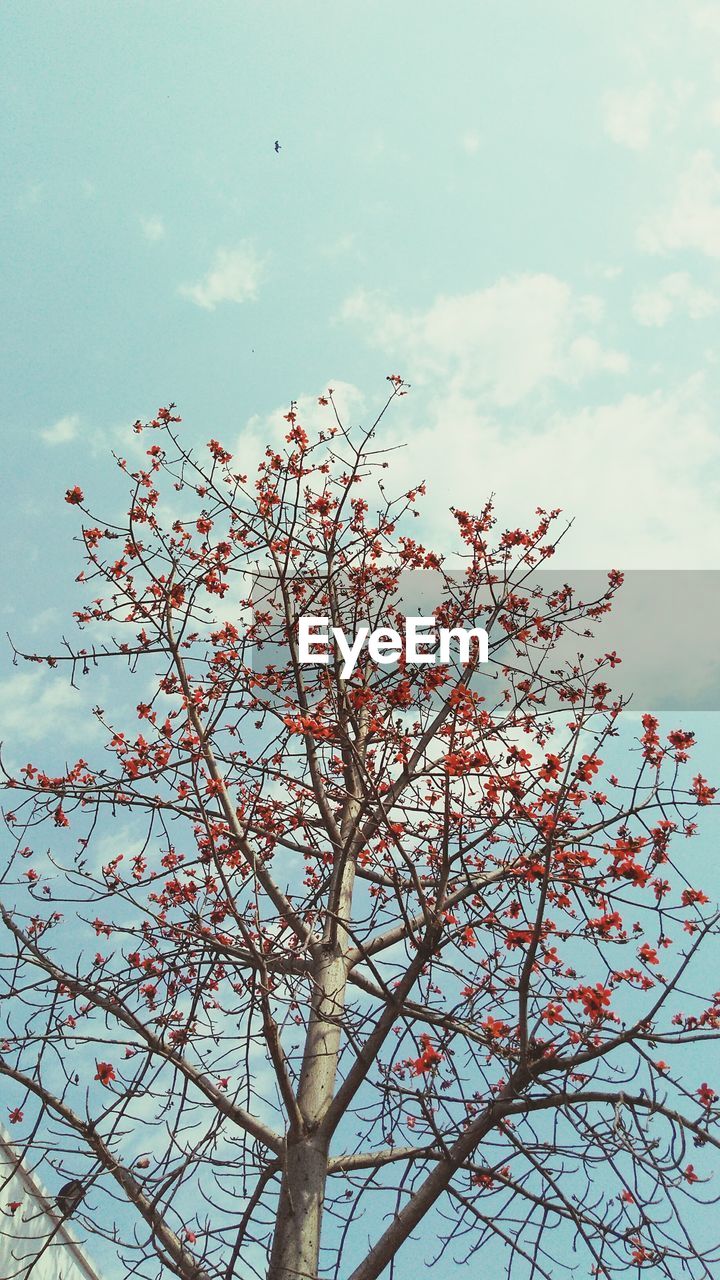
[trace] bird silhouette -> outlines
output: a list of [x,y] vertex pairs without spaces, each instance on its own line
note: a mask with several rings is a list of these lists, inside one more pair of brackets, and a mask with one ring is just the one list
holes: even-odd
[[64,1218],[72,1215],[84,1198],[85,1190],[82,1183],[77,1179],[72,1179],[63,1186],[58,1193],[56,1199],[57,1205]]
[[279,153],[281,149],[281,145],[277,139],[274,144],[274,149],[276,153]]

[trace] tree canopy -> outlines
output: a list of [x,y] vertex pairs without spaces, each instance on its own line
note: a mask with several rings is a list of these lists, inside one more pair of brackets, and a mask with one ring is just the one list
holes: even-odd
[[[718,923],[687,856],[698,813],[716,791],[691,765],[694,735],[645,715],[630,749],[619,731],[625,702],[610,686],[619,655],[593,651],[593,638],[623,581],[614,571],[598,600],[544,585],[543,572],[563,531],[559,512],[538,509],[527,529],[498,529],[490,501],[476,513],[453,509],[454,547],[442,554],[413,537],[425,485],[391,495],[392,451],[382,447],[380,418],[406,385],[392,374],[387,404],[370,428],[349,430],[339,418],[331,390],[319,402],[328,424],[311,439],[292,405],[282,446],[270,445],[252,478],[217,439],[193,453],[173,404],[134,428],[133,461],[117,460],[132,489],[127,517],[104,522],[76,485],[65,496],[81,515],[86,602],[74,615],[84,634],[52,655],[16,654],[78,683],[113,672],[107,707],[96,706],[85,756],[59,770],[40,761],[4,769],[8,795],[3,886],[3,1020],[0,1065],[16,1149],[51,1181],[81,1183],[73,1221],[117,1246],[129,1276],[367,1280],[439,1258],[462,1262],[490,1248],[510,1275],[552,1278],[575,1266],[585,1275],[711,1276],[717,1252],[699,1247],[691,1229],[712,1149],[720,1146],[718,1096],[683,1047],[718,1037],[720,1009],[701,951]],[[402,630],[418,574],[438,625],[486,629],[490,659],[377,663],[365,649],[348,677],[336,645],[315,665],[299,659],[298,617],[323,615],[350,634],[363,624]],[[6,1233],[29,1206],[6,1209]]]

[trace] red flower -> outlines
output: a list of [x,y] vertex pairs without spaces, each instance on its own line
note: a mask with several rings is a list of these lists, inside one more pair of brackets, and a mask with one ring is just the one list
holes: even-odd
[[595,1020],[603,1016],[604,1009],[610,1005],[610,991],[598,982],[594,988],[587,986],[578,988],[576,992],[569,992],[570,998],[581,999],[586,1015]]
[[699,1178],[692,1164],[688,1164],[684,1171],[684,1177],[687,1182],[692,1184],[698,1182]]
[[542,1017],[549,1025],[560,1024],[563,1022],[564,1018],[563,1010],[561,1005],[557,1003],[549,1003],[541,1015]]
[[443,1055],[433,1046],[429,1034],[423,1033],[420,1037],[420,1042],[423,1050],[419,1058],[408,1062],[414,1076],[424,1074],[435,1069],[443,1059]]
[[708,1108],[714,1104],[717,1100],[717,1095],[706,1082],[703,1082],[696,1092],[700,1100],[704,1107]]
[[680,762],[685,762],[688,758],[688,752],[695,744],[695,738],[693,732],[677,729],[668,734],[668,740],[675,749],[676,753],[676,759]]
[[[285,438],[288,443],[294,442],[298,444],[303,452],[308,448],[309,443],[309,439],[303,428],[298,424],[293,422],[291,429]],[[286,415],[287,418],[290,419],[290,415]]]
[[692,786],[692,791],[696,798],[698,805],[703,806],[710,804],[715,797],[716,793],[716,788],[710,786],[706,779],[700,773],[693,779]]
[[543,780],[550,781],[557,778],[562,769],[562,760],[555,754],[551,753],[547,755],[545,764],[542,765],[539,771],[539,775]]
[[168,407],[162,407],[157,410],[157,419],[166,423],[175,423],[180,422],[183,420],[178,416],[171,414],[170,410],[175,407],[173,404]]
[[587,783],[591,782],[594,775],[598,771],[603,761],[596,757],[592,757],[588,754],[584,754],[581,761],[576,770],[577,776],[583,781]]
[[223,464],[228,463],[231,459],[232,455],[228,452],[214,439],[209,441],[207,446],[215,460]]
[[710,900],[706,894],[702,890],[687,889],[682,892],[681,900],[682,906],[688,906],[694,903],[703,904],[707,904]]
[[643,1245],[637,1244],[632,1253],[632,1259],[636,1264],[640,1265],[646,1262],[652,1261],[653,1257],[652,1253],[647,1250]]
[[17,1107],[9,1111],[9,1122],[13,1124],[21,1122],[24,1114],[22,1109]]
[[99,1081],[103,1086],[108,1087],[112,1081],[116,1079],[116,1074],[112,1064],[105,1062],[97,1062],[97,1072],[94,1078]]
[[81,488],[77,485],[70,489],[70,488],[66,491],[65,500],[68,504],[75,505],[81,504],[84,500],[84,494]]
[[21,1207],[22,1202],[18,1201],[10,1201],[7,1206],[10,1213],[13,1214],[15,1213],[17,1209]]
[[490,1014],[480,1025],[487,1034],[490,1039],[499,1039],[506,1035],[509,1029],[504,1022],[496,1020]]

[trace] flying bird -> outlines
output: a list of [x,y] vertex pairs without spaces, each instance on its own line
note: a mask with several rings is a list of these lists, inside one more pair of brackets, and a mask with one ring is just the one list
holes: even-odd
[[274,144],[274,149],[277,154],[281,149],[281,145],[277,139]]

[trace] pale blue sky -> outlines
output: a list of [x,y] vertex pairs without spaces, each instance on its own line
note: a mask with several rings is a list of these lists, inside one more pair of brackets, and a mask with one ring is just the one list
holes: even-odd
[[[513,524],[530,517],[537,505],[561,505],[577,520],[562,555],[569,567],[716,568],[720,541],[720,379],[716,353],[720,312],[720,5],[692,0],[604,0],[492,0],[245,3],[240,0],[5,0],[0,11],[0,122],[2,153],[0,422],[3,480],[0,626],[27,647],[54,645],[78,599],[74,514],[61,500],[66,487],[79,482],[100,511],[119,500],[109,449],[128,449],[122,428],[174,398],[193,441],[216,436],[250,455],[292,398],[306,407],[331,382],[352,418],[365,419],[396,369],[414,385],[387,428],[387,441],[409,440],[397,471],[430,482],[426,529],[441,545],[450,528],[443,513],[450,504],[479,507],[491,489]],[[0,735],[38,751],[49,735],[73,735],[77,701],[65,685],[33,671],[14,672],[5,653],[0,656]]]
[[[578,520],[565,554],[570,565],[716,566],[718,453],[716,340],[720,297],[720,9],[703,3],[576,4],[505,0],[437,6],[413,3],[127,3],[8,1],[0,14],[4,150],[2,430],[16,504],[5,538],[11,576],[22,566],[29,609],[58,598],[67,514],[55,502],[71,479],[102,489],[108,472],[101,458],[121,427],[173,397],[199,441],[211,430],[235,441],[247,421],[334,383],[345,385],[356,415],[384,389],[384,375],[398,367],[415,388],[390,430],[413,441],[407,466],[436,478],[433,513],[453,501],[478,503],[492,487],[518,518],[539,502],[564,505]],[[28,562],[49,536],[54,546],[41,565]]]

